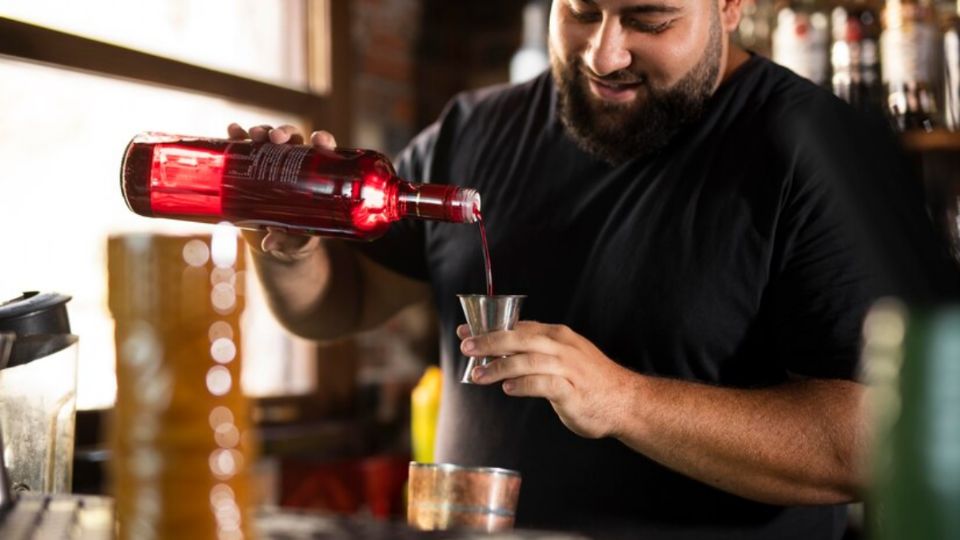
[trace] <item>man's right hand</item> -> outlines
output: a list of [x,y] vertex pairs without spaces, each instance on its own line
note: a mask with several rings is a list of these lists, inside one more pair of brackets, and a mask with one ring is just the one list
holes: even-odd
[[[269,304],[278,321],[294,334],[312,339],[336,339],[355,332],[375,327],[404,307],[430,297],[429,284],[402,275],[379,265],[356,252],[349,242],[321,241],[321,237],[299,234],[270,226],[266,231],[244,231],[243,235],[254,253],[253,262]],[[295,127],[286,125],[275,128],[263,125],[250,128],[248,132],[235,123],[227,127],[230,139],[281,144],[303,144],[305,140]],[[318,148],[334,148],[336,143],[330,132],[318,131],[311,135],[309,143]]]
[[[270,255],[276,260],[289,263],[307,258],[320,246],[320,237],[293,233],[279,227],[267,227],[266,231],[243,231],[243,236],[254,251]],[[276,144],[304,144],[304,137],[294,126],[284,125],[274,128],[268,125],[258,125],[246,130],[236,123],[231,123],[227,129],[230,140],[252,140],[256,142],[270,142]],[[311,134],[310,142],[315,148],[336,148],[336,141],[331,133],[324,131],[316,131]]]

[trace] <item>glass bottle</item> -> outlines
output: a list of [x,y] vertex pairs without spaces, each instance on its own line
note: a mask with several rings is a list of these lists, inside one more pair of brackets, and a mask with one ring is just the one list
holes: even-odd
[[510,68],[510,83],[520,83],[533,78],[549,67],[549,59],[547,49],[547,43],[548,5],[541,0],[528,1],[523,10],[523,22],[522,47],[511,57]]
[[283,227],[313,234],[371,241],[385,233],[392,222],[407,218],[474,223],[480,214],[480,196],[475,190],[451,185],[410,183],[399,178],[389,160],[377,151],[352,149],[325,149],[303,146],[178,136],[158,133],[145,133],[134,138],[126,149],[121,170],[121,190],[129,208],[140,215],[212,223],[228,221],[242,228]]
[[771,38],[774,19],[774,8],[772,0],[744,0],[741,4],[741,20],[733,37],[739,46],[764,56],[771,57]]
[[952,131],[960,131],[960,1],[957,1],[956,11],[949,19],[943,40],[944,66],[944,108],[945,122],[948,129]]
[[960,399],[960,307],[950,306],[907,310],[905,306],[890,300],[882,300],[872,308],[864,323],[864,356],[865,378],[869,386],[869,415],[872,437],[870,466],[872,515],[870,537],[880,540],[915,538],[942,540],[957,538],[960,531],[960,429],[956,414]]
[[887,110],[894,128],[900,131],[917,130],[932,131],[936,124],[935,71],[937,64],[937,30],[933,7],[928,0],[888,0],[884,12],[883,20],[884,26],[881,41],[882,73],[887,95]]
[[831,14],[831,25],[833,38],[831,48],[832,86],[834,93],[858,109],[865,111],[882,111],[884,102],[880,63],[879,44],[881,32],[881,23],[878,9],[866,0],[853,0],[836,5]]
[[822,5],[814,0],[793,0],[780,6],[776,16],[776,25],[772,39],[772,57],[774,61],[788,68],[818,85],[827,86],[829,79],[829,17]]

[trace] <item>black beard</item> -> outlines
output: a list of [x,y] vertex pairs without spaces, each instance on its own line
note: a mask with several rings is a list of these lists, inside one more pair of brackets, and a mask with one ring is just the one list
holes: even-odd
[[[663,149],[682,128],[700,118],[713,91],[719,73],[722,48],[720,23],[716,17],[711,25],[708,47],[699,62],[676,84],[666,89],[653,88],[645,77],[638,91],[647,93],[639,104],[622,105],[601,102],[591,99],[580,56],[571,56],[564,65],[553,58],[552,71],[558,94],[557,108],[560,118],[568,133],[578,146],[588,153],[613,165],[617,165],[632,159],[651,155]],[[604,78],[610,82],[638,80],[638,75],[620,72]]]

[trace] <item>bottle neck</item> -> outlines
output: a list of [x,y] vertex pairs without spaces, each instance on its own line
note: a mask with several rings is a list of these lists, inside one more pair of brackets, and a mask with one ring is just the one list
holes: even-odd
[[479,193],[473,189],[441,184],[417,184],[403,181],[399,186],[397,198],[397,211],[401,217],[462,223],[473,223],[477,221],[480,214],[481,202]]

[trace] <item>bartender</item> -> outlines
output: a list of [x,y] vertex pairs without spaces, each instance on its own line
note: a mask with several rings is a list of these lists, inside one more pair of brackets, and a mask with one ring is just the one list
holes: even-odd
[[[444,381],[436,453],[438,462],[517,469],[523,476],[517,526],[595,532],[599,537],[672,538],[840,538],[846,525],[845,504],[858,499],[864,486],[857,462],[865,442],[864,386],[857,381],[860,324],[874,299],[892,293],[911,301],[931,301],[956,292],[957,279],[932,231],[918,186],[910,183],[891,135],[810,82],[730,43],[741,14],[740,0],[553,0],[549,30],[550,70],[528,83],[464,93],[452,100],[440,118],[412,141],[396,162],[399,175],[410,180],[467,186],[480,191],[498,292],[528,295],[516,330],[469,338],[455,295],[483,290],[482,255],[476,228],[414,221],[396,224],[384,238],[369,244],[350,244],[271,231],[246,235],[275,315],[295,334],[327,340],[373,327],[406,306],[432,297],[440,314]],[[292,126],[229,126],[230,137],[282,143],[304,141]],[[508,356],[470,374],[476,385],[458,384],[467,356]],[[335,146],[333,135],[316,131],[309,139],[316,146]]]

